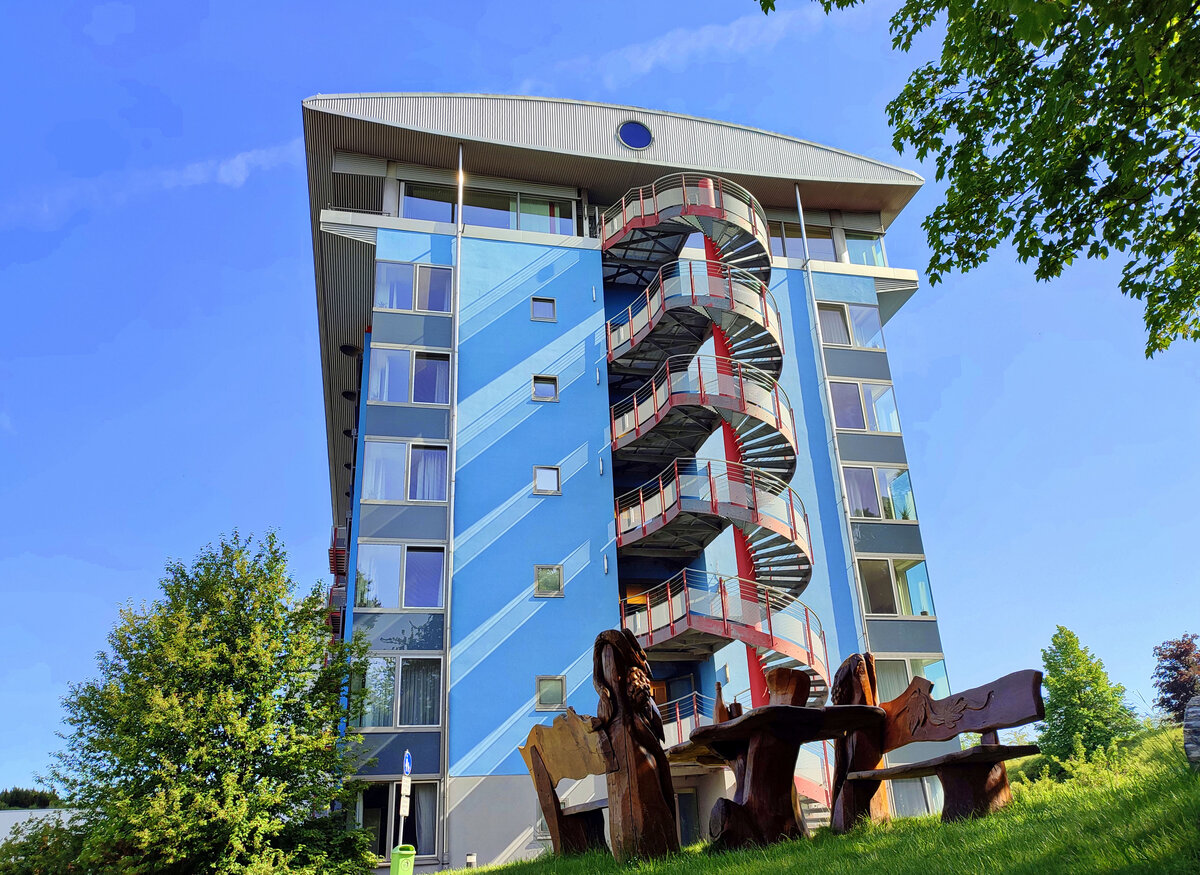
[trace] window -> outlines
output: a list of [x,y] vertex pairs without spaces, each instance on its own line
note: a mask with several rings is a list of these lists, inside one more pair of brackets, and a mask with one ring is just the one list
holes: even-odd
[[847,499],[852,517],[913,521],[917,520],[915,506],[907,469],[890,467],[865,467],[843,466]]
[[944,658],[938,656],[929,658],[893,659],[877,659],[875,663],[880,702],[887,702],[899,697],[907,687],[912,677],[920,676],[930,681],[933,686],[931,694],[933,698],[945,698],[951,694],[946,673]]
[[396,788],[396,804],[397,808],[396,829],[396,845],[405,844],[413,846],[417,857],[426,857],[436,855],[437,851],[438,797],[438,786],[436,782],[413,782],[410,787],[409,814],[403,821],[403,827],[398,816],[401,795],[399,785]]
[[378,544],[358,544],[355,592],[355,608],[398,608],[400,601],[401,565],[402,546],[398,545]]
[[416,272],[416,310],[449,313],[451,309],[452,270],[449,268],[419,265]]
[[413,845],[419,858],[437,855],[438,797],[438,783],[434,781],[413,781],[410,786],[409,811],[402,824],[399,814],[402,795],[400,783],[370,783],[359,795],[357,822],[369,833],[371,851],[379,858],[385,860],[390,857],[392,848],[400,844]]
[[404,500],[405,469],[407,444],[400,442],[373,440],[366,440],[364,450],[362,500]]
[[371,351],[369,371],[368,401],[393,402],[407,402],[409,398],[409,376],[410,354],[409,350],[382,349],[373,347]]
[[950,690],[947,677],[944,659],[940,657],[936,658],[915,658],[910,661],[914,676],[920,676],[925,678],[933,684],[931,695],[935,698],[944,698],[950,695]]
[[395,680],[396,659],[389,657],[368,657],[365,676],[360,675],[355,677],[352,682],[353,691],[365,690],[365,702],[363,714],[355,720],[355,725],[360,728],[392,727],[394,722]]
[[559,401],[558,388],[558,379],[554,376],[535,375],[532,379],[532,398],[536,401]]
[[838,261],[833,243],[831,229],[822,227],[806,226],[806,230],[808,237],[809,253],[810,259],[833,262]]
[[564,592],[563,569],[561,565],[535,565],[535,577],[534,596],[549,597],[562,596]]
[[536,710],[565,710],[565,678],[561,676],[539,676],[536,680]]
[[829,344],[850,345],[850,337],[843,306],[838,305],[818,304],[818,311],[820,329],[823,343]]
[[413,446],[411,457],[408,499],[416,501],[447,501],[448,447]]
[[443,588],[445,565],[445,549],[438,547],[421,547],[409,546],[405,552],[403,599],[405,608],[441,608],[443,604]]
[[521,194],[520,199],[520,230],[571,236],[575,235],[575,226],[573,205],[571,201],[540,198]]
[[884,348],[878,307],[869,305],[826,303],[820,303],[818,307],[818,315],[820,324],[822,343],[829,345],[855,346],[861,348],[880,349]]
[[785,256],[792,259],[801,259],[805,258],[804,234],[808,235],[808,256],[813,260],[836,261],[830,229],[806,224],[803,233],[798,222],[768,222],[772,256]]
[[416,353],[414,357],[412,400],[417,403],[449,404],[450,363],[448,356],[428,353]]
[[405,218],[447,223],[455,222],[455,210],[457,202],[457,193],[455,188],[447,186],[435,186],[404,183],[403,214]]
[[782,223],[778,222],[768,222],[768,228],[769,234],[771,255],[774,257],[785,257],[785,252],[783,236]]
[[533,470],[533,494],[561,494],[561,476],[559,467],[543,466],[535,466]]
[[414,265],[397,263],[376,262],[374,308],[407,310],[412,309],[413,299]]
[[862,429],[881,432],[900,432],[900,427],[892,387],[884,384],[831,382],[830,389],[836,427],[842,429]]
[[847,231],[845,235],[848,256],[851,263],[872,266],[886,266],[883,249],[882,238],[877,235]]
[[436,726],[440,724],[441,679],[441,658],[406,658],[400,660],[401,665],[399,689],[399,711],[398,726]]
[[556,321],[556,299],[543,297],[531,297],[531,319],[535,321],[543,321],[552,322]]
[[468,189],[464,191],[463,210],[463,223],[478,226],[512,229],[517,229],[517,194],[513,193]]
[[907,616],[935,616],[925,563],[923,560],[882,559],[859,559],[858,564],[862,584],[865,607],[868,614]]

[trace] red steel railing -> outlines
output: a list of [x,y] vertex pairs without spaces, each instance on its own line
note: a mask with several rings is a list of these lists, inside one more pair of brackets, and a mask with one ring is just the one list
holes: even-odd
[[631,433],[639,436],[663,419],[675,402],[719,406],[745,413],[753,412],[758,419],[772,424],[795,447],[794,417],[789,400],[777,381],[766,372],[754,366],[725,357],[680,355],[668,358],[648,381],[631,395],[610,407],[610,422],[613,445]]
[[680,260],[663,266],[656,277],[630,306],[606,323],[607,347],[610,360],[635,343],[665,312],[670,304],[686,302],[692,305],[716,306],[733,311],[750,312],[779,341],[782,352],[782,339],[777,305],[765,284],[752,273],[717,262]]
[[812,668],[828,683],[828,657],[825,636],[819,618],[808,606],[782,590],[753,581],[705,570],[685,569],[658,586],[620,600],[621,626],[629,629],[648,647],[688,629],[696,629],[773,650],[795,658]]
[[658,706],[663,722],[667,745],[681,744],[689,740],[692,730],[700,726],[713,724],[714,718],[714,710],[715,700],[695,692],[662,704]]
[[768,225],[762,207],[749,191],[737,184],[719,177],[694,174],[671,174],[639,188],[633,188],[604,212],[601,222],[602,247],[607,248],[630,227],[647,227],[659,224],[664,220],[682,215],[699,215],[721,218],[733,217],[741,220],[764,245],[765,251],[769,251]]
[[717,460],[687,459],[675,461],[655,478],[616,499],[617,545],[621,546],[642,537],[670,520],[678,512],[680,500],[702,502],[713,515],[721,515],[721,505],[745,509],[752,523],[764,525],[798,543],[810,544],[808,520],[802,500],[782,479],[742,464]]

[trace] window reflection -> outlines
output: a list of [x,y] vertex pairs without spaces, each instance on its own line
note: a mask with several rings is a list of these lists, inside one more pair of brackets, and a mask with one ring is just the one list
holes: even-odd
[[355,596],[355,606],[366,608],[395,608],[399,605],[401,550],[400,545],[372,544],[360,544],[358,548]]
[[406,443],[397,442],[366,440],[364,448],[362,499],[367,500],[403,500],[405,496],[405,479]]

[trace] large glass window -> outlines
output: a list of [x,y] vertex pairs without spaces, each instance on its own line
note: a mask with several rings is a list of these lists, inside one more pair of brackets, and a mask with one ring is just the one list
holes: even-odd
[[902,659],[876,659],[875,664],[879,698],[881,702],[888,702],[900,696],[908,686],[909,678],[906,661]]
[[419,501],[447,501],[448,448],[444,447],[429,447],[413,446],[411,457],[411,470],[409,484],[409,499]]
[[934,616],[935,614],[926,564],[923,560],[902,560],[898,559],[893,561],[901,612],[913,616]]
[[360,823],[370,837],[371,850],[378,858],[386,858],[390,853],[389,842],[387,841],[389,827],[388,823],[390,784],[369,784],[363,791],[360,798]]
[[456,188],[446,186],[439,186],[404,183],[403,215],[405,218],[447,223],[453,223],[457,198]]
[[517,229],[517,194],[513,193],[467,189],[464,191],[463,216],[464,224],[488,227]]
[[450,364],[448,356],[428,353],[416,353],[414,357],[412,401],[420,403],[449,404]]
[[817,226],[806,226],[809,248],[810,259],[833,262],[837,260],[833,243],[831,229]]
[[547,199],[522,194],[520,198],[520,226],[521,230],[571,236],[575,234],[573,208],[572,201]]
[[851,305],[847,306],[853,328],[854,345],[858,347],[880,349],[884,348],[878,307],[866,305]]
[[818,311],[822,340],[826,344],[850,345],[850,336],[844,308],[840,305],[832,304],[818,304]]
[[443,603],[443,591],[445,552],[443,548],[407,547],[404,574],[404,606],[410,608],[441,608]]
[[409,376],[410,352],[406,350],[372,348],[370,357],[369,374],[368,401],[397,402],[407,402],[409,398]]
[[891,570],[887,559],[860,559],[858,563],[866,610],[870,614],[882,614],[893,615],[897,614]]
[[[418,857],[431,856],[437,854],[438,795],[436,782],[412,782],[408,816],[401,821],[397,815],[396,821],[397,845],[406,844],[413,846]],[[400,793],[397,785],[396,795],[398,808],[400,802]]]
[[830,387],[836,428],[863,429],[866,425],[858,384],[854,383],[831,382]]
[[416,278],[416,309],[434,312],[451,312],[452,269],[422,265],[418,267]]
[[867,428],[872,431],[887,432],[900,432],[900,425],[892,387],[881,384],[863,383],[862,387],[867,415]]
[[399,442],[368,440],[365,443],[364,453],[362,499],[367,500],[403,500],[405,496],[405,469],[407,444]]
[[365,705],[363,715],[356,720],[355,726],[362,728],[391,727],[394,723],[395,683],[396,659],[389,657],[368,657],[366,675],[354,677],[354,690],[365,689]]
[[376,262],[374,308],[407,310],[412,308],[413,302],[414,265],[405,263]]
[[399,607],[401,555],[402,549],[400,545],[380,544],[359,544],[357,554],[357,571],[355,587],[355,606],[361,608],[394,608]]
[[872,266],[886,266],[881,238],[877,235],[847,231],[845,235],[848,256],[851,263]]
[[875,484],[874,471],[870,468],[844,467],[846,490],[851,516],[862,518],[878,518],[882,516]]
[[913,658],[911,662],[914,676],[921,676],[933,683],[933,689],[931,695],[935,698],[944,698],[950,695],[950,691],[944,659],[940,658]]
[[401,660],[399,726],[439,726],[441,692],[441,660],[437,658],[406,658]]
[[882,504],[884,518],[899,520],[916,520],[915,504],[910,484],[909,473],[907,469],[881,467],[876,469]]

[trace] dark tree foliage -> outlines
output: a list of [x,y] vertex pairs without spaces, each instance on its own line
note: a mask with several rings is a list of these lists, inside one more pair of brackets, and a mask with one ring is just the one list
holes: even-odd
[[[284,549],[273,535],[257,543],[237,535],[202,550],[192,565],[169,562],[157,602],[124,608],[98,659],[99,677],[73,686],[64,701],[69,730],[50,776],[80,812],[83,838],[78,862],[87,873],[360,873],[370,871],[374,863],[361,830],[347,831],[346,809],[353,811],[353,787],[347,783],[360,763],[359,736],[341,732],[348,717],[345,695],[351,676],[365,669],[364,645],[331,642],[325,601],[319,587],[300,592],[288,574]],[[349,715],[361,709],[361,693],[351,694]],[[347,808],[330,814],[338,802]]]
[[83,875],[88,871],[78,860],[83,844],[83,831],[78,823],[53,816],[45,816],[16,824],[0,844],[0,875]]
[[1182,721],[1188,701],[1194,696],[1200,695],[1200,648],[1197,644],[1198,635],[1186,633],[1178,638],[1165,641],[1153,649],[1153,655],[1157,661],[1152,680],[1158,692],[1154,705],[1177,721]]
[[60,807],[63,803],[53,791],[28,788],[14,787],[0,791],[0,809],[40,809]]
[[[1104,258],[1114,251],[1125,255],[1120,291],[1144,303],[1148,356],[1166,349],[1176,339],[1200,340],[1200,3],[1195,0],[907,0],[890,21],[894,47],[909,52],[916,37],[939,21],[947,26],[939,60],[919,66],[887,110],[898,152],[911,146],[919,160],[934,156],[937,180],[948,180],[946,198],[923,223],[933,252],[927,273],[934,284],[952,270],[967,271],[983,263],[1001,242],[1012,242],[1021,260],[1034,262],[1037,279],[1056,278],[1076,257]],[[858,5],[868,0],[817,0],[826,11]],[[765,13],[774,9],[776,0],[758,0]]]

